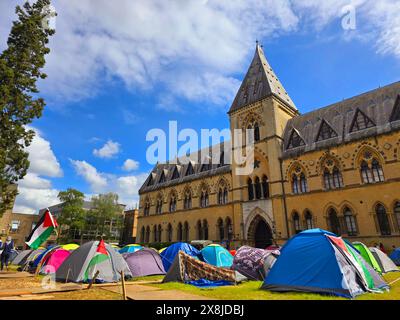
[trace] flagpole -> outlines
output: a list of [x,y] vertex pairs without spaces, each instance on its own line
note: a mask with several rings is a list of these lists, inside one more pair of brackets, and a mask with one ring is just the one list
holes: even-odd
[[50,215],[54,228],[54,229],[56,233],[57,238],[58,238],[58,234],[57,227],[56,227],[54,222],[53,217],[49,208],[48,207],[46,208]]

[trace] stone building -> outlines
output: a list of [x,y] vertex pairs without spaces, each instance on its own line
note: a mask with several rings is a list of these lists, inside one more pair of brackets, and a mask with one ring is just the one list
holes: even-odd
[[126,210],[124,213],[124,223],[120,244],[122,246],[129,244],[135,243],[137,234],[137,222],[139,213],[139,209],[135,209],[131,210]]
[[27,247],[25,243],[26,240],[39,220],[39,216],[37,215],[18,213],[12,213],[10,221],[10,229],[8,235],[12,237],[15,246],[18,250],[22,250]]
[[[182,164],[157,164],[139,191],[140,201],[138,224],[138,242],[171,242],[183,240],[206,239],[217,241],[227,241],[235,246],[246,244],[264,248],[273,243],[283,243],[290,237],[302,230],[316,227],[330,230],[352,241],[362,241],[369,245],[380,242],[387,246],[400,245],[400,83],[395,83],[302,115],[284,88],[265,57],[261,46],[257,44],[256,51],[248,71],[228,113],[231,131],[241,129],[246,136],[246,129],[253,129],[254,153],[254,171],[246,176],[236,174],[238,166],[233,160],[226,163],[224,154],[220,151],[220,164],[210,164],[204,160]],[[212,146],[209,154],[215,153],[215,148],[222,150],[221,146]]]

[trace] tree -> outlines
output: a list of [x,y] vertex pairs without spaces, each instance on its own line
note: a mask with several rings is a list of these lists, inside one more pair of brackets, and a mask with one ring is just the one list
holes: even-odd
[[120,229],[122,224],[122,212],[123,208],[118,203],[118,195],[114,193],[107,193],[92,197],[92,208],[89,212],[88,222],[91,224],[91,229],[95,231],[96,237],[102,237],[106,240],[111,237],[111,224],[114,223],[114,229]]
[[84,194],[76,189],[70,189],[63,191],[58,194],[58,197],[62,203],[62,214],[58,217],[59,231],[59,236],[64,242],[69,242],[75,238],[72,234],[72,231],[79,231],[82,240],[83,231],[85,224],[85,210],[83,209],[84,199]]
[[53,35],[55,31],[44,27],[43,22],[48,13],[45,9],[49,8],[50,0],[38,0],[33,4],[26,2],[23,7],[17,6],[16,11],[18,18],[13,24],[7,43],[7,47],[0,56],[0,200],[0,217],[11,207],[17,194],[16,188],[10,187],[25,176],[29,167],[28,154],[25,150],[31,143],[35,133],[25,127],[36,118],[41,116],[45,103],[43,99],[38,97],[37,80],[46,78],[46,74],[41,71],[45,64],[45,57],[50,51],[48,47],[49,37]]

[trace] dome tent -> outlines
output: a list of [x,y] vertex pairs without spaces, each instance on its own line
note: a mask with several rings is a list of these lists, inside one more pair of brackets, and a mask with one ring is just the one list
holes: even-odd
[[168,271],[175,259],[175,258],[179,252],[180,251],[182,251],[190,256],[199,258],[201,255],[200,251],[191,245],[186,243],[179,242],[170,246],[164,250],[161,254],[162,261],[165,271],[168,272]]
[[391,256],[389,256],[392,261],[398,266],[400,266],[400,248],[396,248],[390,255]]
[[380,266],[383,273],[393,272],[400,271],[399,269],[391,259],[383,252],[379,249],[374,247],[370,247],[369,249],[373,255]]
[[[97,280],[100,282],[118,282],[121,277],[119,272],[124,271],[125,276],[132,277],[132,275],[124,259],[112,246],[101,241],[92,241],[82,245],[74,251],[71,254],[61,265],[56,272],[55,276],[56,280],[65,282],[68,281],[79,283],[80,282],[89,282],[97,271],[100,271]],[[93,267],[92,262],[99,253],[102,253],[107,258],[101,261],[100,261]],[[104,245],[104,252],[100,251],[102,242]]]
[[139,250],[143,249],[144,248],[140,245],[136,244],[130,244],[123,247],[123,248],[119,250],[119,253],[123,254],[124,253],[133,253]]
[[127,253],[123,254],[123,258],[124,258],[131,272],[133,277],[138,277],[154,275],[165,275],[165,272],[161,258],[161,257],[157,251],[151,249],[145,248],[132,253]]
[[38,270],[40,274],[51,274],[56,272],[60,266],[68,257],[71,253],[71,252],[72,251],[66,250],[61,246],[56,246],[47,251],[42,257],[40,261],[37,266],[40,269]]
[[352,244],[357,250],[367,263],[369,263],[375,270],[381,274],[383,272],[379,264],[372,253],[369,248],[362,243],[360,242],[353,242]]
[[262,288],[270,291],[285,292],[293,291],[322,293],[352,298],[366,292],[382,292],[383,289],[389,288],[379,275],[361,256],[356,249],[347,243],[341,238],[330,232],[319,229],[312,229],[300,233],[290,239],[281,250],[281,254],[264,281]]
[[211,244],[202,249],[201,252],[204,261],[209,264],[219,267],[223,267],[230,268],[232,265],[233,261],[233,257],[230,252],[221,246],[216,244]]

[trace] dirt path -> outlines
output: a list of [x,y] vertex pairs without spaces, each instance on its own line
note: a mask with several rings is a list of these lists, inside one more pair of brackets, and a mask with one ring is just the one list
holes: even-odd
[[[136,284],[126,286],[126,294],[128,299],[135,300],[213,300],[213,299],[176,290],[164,290],[154,287],[144,285]],[[103,290],[105,290],[121,294],[122,290],[121,286],[108,286],[106,287],[102,287]]]

